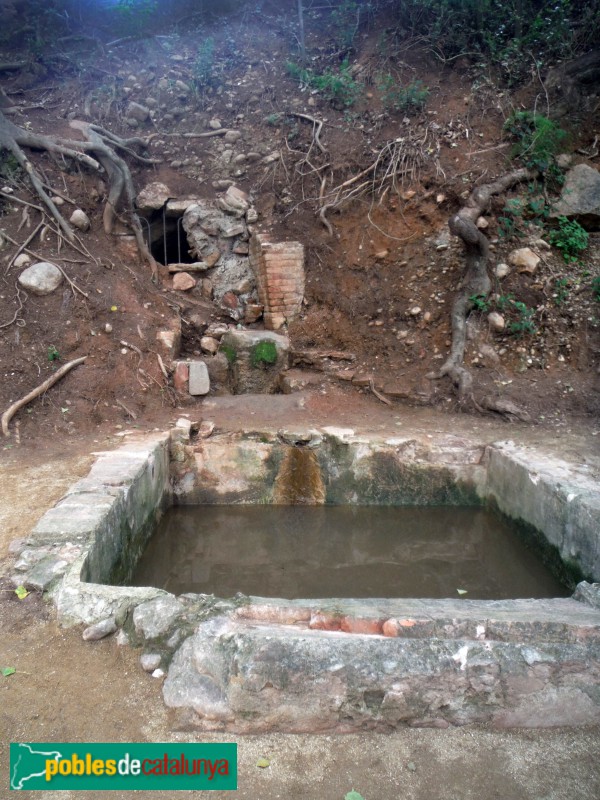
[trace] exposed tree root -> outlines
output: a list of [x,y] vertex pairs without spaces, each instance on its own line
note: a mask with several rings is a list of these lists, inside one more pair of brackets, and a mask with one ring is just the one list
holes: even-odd
[[450,377],[457,390],[460,406],[472,405],[479,410],[491,410],[522,419],[526,418],[527,414],[508,401],[487,396],[476,400],[474,395],[472,374],[463,364],[466,344],[466,321],[473,304],[469,298],[488,294],[491,288],[491,282],[487,271],[489,247],[488,240],[476,225],[477,218],[485,211],[493,195],[499,194],[516,184],[533,176],[532,171],[522,168],[509,173],[488,184],[475,188],[462,208],[450,218],[448,223],[451,233],[462,239],[465,249],[466,269],[451,312],[452,340],[450,353],[439,371],[428,375],[429,379],[440,379],[446,376]]
[[42,394],[50,388],[72,369],[85,361],[88,356],[84,356],[73,360],[63,365],[59,370],[24,397],[14,403],[6,410],[2,416],[1,421],[2,432],[5,437],[9,437],[10,434],[8,426],[11,419],[18,410]]
[[23,148],[46,151],[51,154],[70,158],[96,171],[104,171],[108,177],[109,191],[103,215],[104,229],[107,234],[112,234],[119,211],[124,211],[135,236],[140,256],[151,266],[153,277],[157,275],[157,265],[145,242],[137,216],[134,212],[135,191],[131,174],[126,163],[116,151],[120,150],[144,164],[152,164],[157,162],[139,155],[135,148],[143,147],[146,143],[140,138],[123,139],[98,126],[85,122],[73,121],[70,126],[84,134],[85,140],[55,138],[31,132],[15,125],[0,112],[0,146],[12,153],[19,164],[28,175],[35,191],[50,215],[55,221],[70,244],[75,242],[74,232],[51,198],[32,164],[24,153]]

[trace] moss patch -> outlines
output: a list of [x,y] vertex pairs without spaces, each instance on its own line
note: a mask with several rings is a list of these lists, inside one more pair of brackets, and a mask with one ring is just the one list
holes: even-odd
[[261,340],[251,349],[251,365],[256,368],[261,368],[275,364],[277,360],[277,348],[274,342],[267,340]]

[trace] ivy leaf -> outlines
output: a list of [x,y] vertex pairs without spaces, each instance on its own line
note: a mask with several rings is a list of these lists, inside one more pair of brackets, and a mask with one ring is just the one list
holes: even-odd
[[264,769],[269,767],[270,766],[270,762],[269,760],[265,758],[260,758],[262,759],[259,759],[256,765],[258,767]]
[[364,799],[361,794],[360,794],[354,790],[351,791],[345,795],[344,800],[364,800]]
[[14,591],[20,601],[26,598],[30,593],[24,586],[20,585]]
[[16,668],[12,667],[5,667],[0,670],[0,674],[4,677],[7,677],[11,675],[16,673]]

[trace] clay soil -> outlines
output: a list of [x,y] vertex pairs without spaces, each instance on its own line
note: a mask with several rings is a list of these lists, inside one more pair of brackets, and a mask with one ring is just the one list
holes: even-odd
[[[156,334],[180,318],[186,355],[200,355],[198,341],[209,321],[233,321],[198,290],[174,292],[166,267],[160,265],[158,284],[136,254],[123,248],[123,237],[103,234],[102,213],[107,187],[100,177],[41,152],[27,154],[53,192],[66,198],[60,207],[67,217],[79,206],[92,219],[76,250],[50,231],[38,232],[29,245],[34,259],[57,262],[74,282],[43,298],[17,290],[18,268],[9,265],[18,247],[44,218],[13,198],[39,205],[25,177],[3,151],[0,163],[0,215],[0,413],[74,357],[87,356],[86,362],[14,417],[9,439],[0,439],[0,555],[9,574],[8,543],[23,536],[75,478],[87,473],[94,451],[116,447],[124,430],[163,429],[182,413],[215,421],[219,430],[332,423],[368,431],[445,431],[526,441],[597,469],[599,319],[600,311],[589,284],[600,271],[599,240],[594,232],[583,264],[566,265],[556,250],[538,250],[543,260],[534,275],[514,271],[494,288],[534,308],[536,333],[492,335],[483,314],[473,312],[465,362],[473,371],[478,392],[508,398],[530,415],[530,424],[458,411],[452,385],[425,377],[442,364],[450,346],[450,311],[463,269],[462,248],[447,235],[447,220],[475,185],[498,176],[510,168],[501,126],[512,108],[533,108],[541,92],[539,80],[512,95],[467,61],[445,65],[412,44],[392,55],[381,51],[382,29],[361,31],[351,63],[363,93],[353,108],[341,109],[288,75],[285,64],[293,55],[293,25],[273,10],[259,18],[249,13],[217,19],[199,28],[193,19],[148,38],[124,38],[88,17],[83,31],[76,19],[34,48],[24,32],[2,41],[0,62],[22,64],[2,74],[13,123],[51,136],[78,138],[69,121],[90,119],[118,135],[148,137],[147,154],[162,161],[151,168],[128,160],[137,190],[154,180],[167,184],[173,197],[217,198],[231,181],[250,194],[259,215],[259,228],[305,244],[307,288],[303,313],[289,331],[306,392],[240,400],[225,396],[198,401],[178,395],[159,367]],[[354,787],[367,798],[567,798],[599,795],[598,731],[497,732],[478,729],[338,737],[250,737],[240,741],[240,798],[341,798]],[[43,600],[33,594],[19,602],[6,578],[0,593],[0,666],[16,666],[17,674],[0,679],[2,797],[7,797],[8,741],[166,741],[192,738],[171,728],[158,683],[140,670],[136,653],[111,641],[84,644],[78,630],[61,630]],[[421,159],[397,187],[365,194],[328,214],[332,236],[318,218],[319,169],[327,162],[328,187],[338,185],[365,170],[388,142],[428,135]],[[408,112],[387,108],[376,77],[390,68],[405,81],[421,79],[430,92],[423,110]],[[522,220],[522,238],[506,241],[497,222],[508,196],[496,199],[487,216],[492,268],[512,250],[539,239],[541,233]],[[331,68],[336,47],[317,10],[306,28],[314,70]],[[234,165],[225,158],[222,137],[187,139],[185,133],[207,132],[213,119],[243,135],[232,150],[248,157]],[[597,120],[584,108],[570,130],[570,150],[589,147]],[[214,43],[210,81],[198,88],[199,50],[209,35]],[[131,100],[151,107],[153,119],[134,131],[125,120]],[[312,124],[297,113],[323,121],[321,138],[328,154],[317,153]],[[320,358],[322,351],[343,353],[347,358]],[[272,759],[268,770],[255,767],[260,757]],[[179,93],[177,80],[193,90]]]

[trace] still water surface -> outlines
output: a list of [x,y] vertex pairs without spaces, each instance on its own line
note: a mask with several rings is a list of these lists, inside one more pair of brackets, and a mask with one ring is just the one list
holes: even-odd
[[190,506],[170,509],[161,522],[138,565],[132,585],[155,586],[176,593],[210,593],[227,598],[239,592],[255,596],[289,598],[349,598],[386,597],[500,599],[567,596],[570,592],[548,572],[535,554],[527,549],[508,522],[488,510],[452,507],[418,508],[368,506],[319,507],[315,506]]

